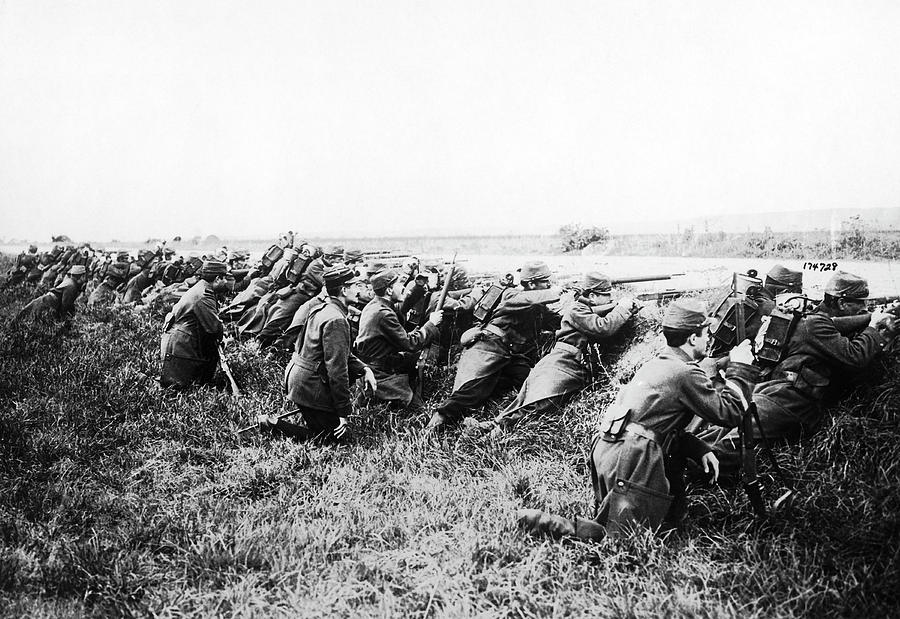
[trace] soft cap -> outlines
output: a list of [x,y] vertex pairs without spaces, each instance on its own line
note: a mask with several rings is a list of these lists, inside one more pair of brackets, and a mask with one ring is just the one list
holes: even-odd
[[662,323],[663,327],[675,330],[686,331],[695,331],[702,326],[710,324],[711,320],[707,316],[707,307],[705,303],[697,299],[676,299],[669,304],[666,310]]
[[532,261],[534,262],[529,262],[520,268],[520,281],[525,282],[549,279],[551,275],[549,267],[546,263],[539,261]]
[[838,271],[828,280],[824,292],[835,297],[857,299],[863,300],[868,298],[869,292],[867,280],[855,275],[846,272]]

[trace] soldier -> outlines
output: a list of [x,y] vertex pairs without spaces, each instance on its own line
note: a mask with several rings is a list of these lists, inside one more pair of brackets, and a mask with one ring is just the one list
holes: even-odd
[[141,303],[142,293],[154,283],[154,278],[153,274],[155,270],[154,263],[151,262],[142,267],[134,276],[130,278],[125,287],[121,300],[123,304],[137,304]]
[[205,261],[199,272],[200,279],[180,298],[166,318],[161,343],[162,372],[160,380],[163,387],[182,389],[194,383],[204,384],[212,382],[219,359],[218,344],[223,335],[223,325],[218,316],[218,301],[216,295],[226,290],[228,284],[226,264],[216,261]]
[[638,522],[657,528],[669,513],[673,500],[684,500],[683,468],[685,456],[695,460],[715,479],[718,473],[718,463],[712,448],[684,430],[694,414],[716,424],[733,427],[739,424],[759,371],[751,365],[753,359],[749,339],[731,350],[724,389],[718,391],[697,362],[705,357],[709,338],[705,303],[690,299],[672,301],[667,309],[662,325],[668,347],[638,370],[631,382],[621,389],[615,401],[603,415],[600,431],[593,441],[589,463],[597,508],[594,520],[578,518],[574,521],[535,510],[519,510],[519,523],[534,532],[598,539],[606,534],[617,536],[625,526]]
[[125,282],[130,265],[126,260],[127,254],[120,254],[116,262],[109,265],[103,280],[91,293],[86,304],[90,307],[108,306],[115,302],[118,288]]
[[27,253],[23,251],[17,257],[13,268],[8,272],[6,281],[0,287],[0,291],[4,291],[9,287],[17,285],[25,281],[37,267],[38,263],[37,246],[33,245],[29,245]]
[[359,323],[359,332],[355,344],[358,355],[374,371],[379,390],[372,395],[377,401],[394,402],[406,407],[412,403],[417,409],[422,407],[421,400],[415,398],[410,383],[410,374],[414,372],[417,353],[438,337],[442,311],[432,312],[428,320],[420,327],[408,332],[401,324],[395,305],[399,302],[403,291],[402,284],[396,271],[389,269],[375,275],[371,280],[374,296],[363,308]]
[[552,324],[553,328],[559,327],[559,317],[546,306],[560,300],[559,291],[550,289],[550,269],[544,262],[529,262],[521,268],[521,289],[504,288],[497,306],[482,326],[471,329],[463,335],[464,350],[458,364],[452,394],[439,405],[424,431],[428,434],[460,420],[465,411],[483,404],[493,393],[508,389],[517,389],[522,385],[536,359],[538,340],[543,329]]
[[286,396],[303,418],[303,424],[295,424],[266,415],[260,415],[257,419],[260,429],[268,429],[299,439],[342,440],[347,434],[351,410],[350,382],[364,376],[369,387],[374,391],[378,386],[371,370],[352,354],[349,324],[347,318],[347,305],[355,300],[359,292],[359,279],[351,268],[341,265],[331,268],[324,273],[325,288],[328,296],[321,304],[307,304],[303,309],[308,311],[302,333],[298,340],[292,359],[285,371]]
[[84,265],[76,265],[69,268],[68,273],[63,282],[46,293],[36,298],[23,307],[14,320],[18,321],[23,319],[38,320],[52,313],[54,318],[59,320],[67,318],[75,313],[75,302],[82,292],[85,284],[86,272]]
[[[826,284],[824,299],[815,311],[801,318],[787,344],[781,361],[775,366],[767,380],[757,385],[753,395],[762,428],[754,426],[757,441],[764,435],[768,441],[780,443],[791,442],[812,434],[820,427],[823,419],[822,401],[829,395],[833,378],[847,372],[858,372],[867,368],[890,341],[886,329],[891,319],[889,314],[874,311],[868,318],[862,317],[865,328],[853,338],[843,335],[836,324],[843,317],[857,316],[865,311],[865,301],[869,294],[867,280],[849,273],[836,272]],[[740,448],[737,433],[733,431],[726,434],[716,429],[711,429],[701,434],[705,439],[713,441],[727,474],[737,474]]]
[[311,245],[303,244],[300,253],[296,260],[302,260],[307,263],[297,278],[296,283],[285,286],[276,293],[277,298],[267,311],[264,325],[256,337],[261,348],[271,346],[283,333],[290,323],[297,310],[310,299],[321,291],[323,284],[323,274],[325,270],[343,259],[344,251],[342,247],[333,247],[325,251],[322,256],[315,257],[316,249]]
[[550,353],[543,357],[531,371],[517,397],[493,422],[498,429],[508,429],[525,415],[560,411],[572,397],[586,386],[590,378],[590,344],[609,337],[616,333],[640,308],[631,297],[624,297],[616,304],[612,305],[612,287],[610,278],[600,273],[593,272],[584,275],[582,295],[566,308],[560,329],[556,332],[556,343]]

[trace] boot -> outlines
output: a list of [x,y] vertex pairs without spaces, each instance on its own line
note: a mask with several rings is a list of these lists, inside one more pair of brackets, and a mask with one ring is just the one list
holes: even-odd
[[594,520],[576,517],[575,522],[575,536],[581,539],[600,540],[607,536],[607,532],[605,527]]
[[530,509],[521,509],[517,511],[517,521],[520,526],[532,534],[537,535],[544,534],[556,538],[576,535],[576,524],[572,521],[563,517],[547,513],[540,510]]

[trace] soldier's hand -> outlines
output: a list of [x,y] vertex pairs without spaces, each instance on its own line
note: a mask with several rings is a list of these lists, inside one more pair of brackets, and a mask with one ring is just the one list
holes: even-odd
[[886,325],[891,319],[891,314],[884,312],[879,311],[875,311],[871,314],[869,326],[877,329],[883,325]]
[[710,451],[703,455],[701,459],[701,465],[702,463],[704,473],[711,475],[710,483],[716,483],[719,475],[719,462],[717,457],[714,452]]
[[754,359],[751,343],[749,339],[746,339],[737,346],[732,349],[729,353],[729,361],[732,362],[743,363],[749,365],[753,363]]
[[364,381],[368,390],[369,388],[373,394],[377,389],[377,381],[373,372],[370,367],[366,367],[364,373]]
[[430,313],[429,322],[436,326],[440,325],[443,319],[443,311],[444,310],[440,309]]
[[339,417],[339,425],[333,430],[333,434],[335,438],[340,439],[344,437],[349,431],[349,426],[347,418],[343,417]]
[[630,296],[625,296],[620,298],[617,305],[633,313],[640,309],[640,305],[636,301],[634,297]]

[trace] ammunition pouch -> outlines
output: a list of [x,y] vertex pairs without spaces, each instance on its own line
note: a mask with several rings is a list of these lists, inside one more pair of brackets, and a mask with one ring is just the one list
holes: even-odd
[[824,390],[829,386],[830,380],[826,377],[806,367],[802,367],[799,371],[778,371],[773,374],[773,379],[786,381],[797,390],[808,397],[815,399],[820,399],[823,395]]
[[467,348],[483,338],[483,332],[481,326],[477,326],[469,329],[462,333],[460,340],[461,345],[465,348]]
[[284,300],[288,298],[294,294],[294,289],[290,286],[285,286],[277,290],[275,294],[279,300]]

